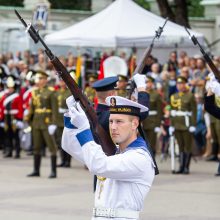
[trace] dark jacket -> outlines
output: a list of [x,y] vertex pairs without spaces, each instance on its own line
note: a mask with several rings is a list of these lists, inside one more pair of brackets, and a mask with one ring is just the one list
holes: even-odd
[[212,115],[217,118],[220,119],[220,109],[217,105],[216,107],[215,100],[215,95],[210,95],[212,96],[205,96],[205,103],[204,101],[205,110]]

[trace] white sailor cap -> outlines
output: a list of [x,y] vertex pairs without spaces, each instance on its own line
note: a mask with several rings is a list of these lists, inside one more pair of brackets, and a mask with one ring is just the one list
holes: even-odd
[[123,97],[119,96],[110,96],[106,98],[106,102],[109,107],[110,114],[123,114],[132,115],[140,117],[141,116],[140,113],[148,111],[148,108],[143,105],[139,104],[140,103],[135,102]]

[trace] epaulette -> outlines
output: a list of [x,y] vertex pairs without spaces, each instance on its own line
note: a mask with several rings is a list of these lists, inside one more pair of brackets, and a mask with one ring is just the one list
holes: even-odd
[[39,88],[34,88],[31,90],[31,94],[34,95],[36,90]]
[[47,88],[51,91],[55,91],[54,87],[49,87]]
[[36,87],[32,87],[31,90],[32,92],[38,90],[40,88]]

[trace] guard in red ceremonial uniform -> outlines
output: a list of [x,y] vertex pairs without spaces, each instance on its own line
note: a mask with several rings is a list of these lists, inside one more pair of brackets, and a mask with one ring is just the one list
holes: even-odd
[[[36,88],[35,83],[35,77],[36,71],[33,70],[29,70],[26,75],[25,78],[24,83],[25,83],[23,87],[21,87],[20,92],[20,96],[22,97],[23,107],[24,111],[23,116],[24,117],[29,113],[31,101],[32,99],[32,91]],[[24,120],[24,125],[23,132],[21,132],[20,139],[21,139],[20,144],[21,144],[21,148],[27,151],[28,151],[27,155],[33,155],[32,135],[32,133],[30,125],[26,122]]]
[[6,84],[8,89],[7,91],[2,98],[0,102],[0,122],[4,124],[5,134],[5,153],[4,157],[12,157],[12,152],[14,148],[16,153],[14,158],[19,158],[20,156],[20,145],[19,134],[19,130],[23,128],[23,121],[22,123],[23,115],[22,99],[20,96],[15,90],[15,83],[14,79],[10,76],[7,80]]
[[[4,131],[4,122],[2,121],[0,121],[0,149],[4,149],[4,136],[5,138]],[[4,85],[1,77],[1,68],[0,70],[0,104],[2,99],[2,98],[5,93]],[[0,110],[1,111],[1,108]],[[1,115],[1,112],[0,113]]]
[[27,108],[27,111],[30,107],[31,100],[33,87],[34,83],[34,79],[35,71],[33,70],[29,70],[27,73],[27,74],[25,78],[25,86],[22,87],[20,91],[20,94],[22,98],[23,102],[23,109],[26,110]]

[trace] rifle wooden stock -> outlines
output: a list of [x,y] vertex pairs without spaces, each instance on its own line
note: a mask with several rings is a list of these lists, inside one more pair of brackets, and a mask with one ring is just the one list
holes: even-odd
[[54,67],[69,89],[74,97],[76,101],[79,101],[87,116],[89,120],[93,134],[99,140],[99,144],[103,147],[102,148],[106,155],[110,156],[115,154],[116,147],[112,140],[110,136],[103,128],[99,123],[98,120],[96,113],[94,109],[89,102],[87,98],[82,92],[82,91],[63,65],[57,57],[54,57],[51,61]]
[[98,139],[99,143],[101,146],[106,155],[110,156],[115,154],[116,148],[116,147],[112,140],[110,136],[103,128],[99,123],[98,120],[96,113],[94,109],[90,104],[87,98],[82,92],[82,91],[74,80],[70,75],[65,67],[60,61],[50,50],[40,36],[38,32],[34,28],[31,24],[27,25],[26,23],[17,11],[15,9],[15,13],[26,29],[29,32],[30,36],[34,41],[36,44],[39,40],[44,47],[46,53],[54,67],[69,89],[74,97],[76,101],[79,101],[87,116],[89,120],[92,131],[94,136]]
[[141,74],[143,70],[148,57],[150,56],[153,48],[153,43],[151,43],[150,47],[145,50],[144,54],[143,54],[141,59],[135,69],[133,75],[139,73]]
[[212,60],[208,55],[203,49],[201,46],[200,50],[203,55],[204,58],[210,68],[214,74],[217,80],[220,82],[220,73],[216,66],[215,65]]
[[[147,59],[150,55],[153,47],[153,44],[151,44],[149,48],[146,49],[140,61],[136,67],[133,73],[134,76],[136,74],[139,73],[141,74],[143,70]],[[134,81],[132,79],[129,84],[130,88],[129,87],[128,96],[130,100],[131,98],[131,96],[136,86]]]
[[[141,60],[140,60],[135,69],[133,73],[134,76],[135,74],[139,73],[141,74],[143,70],[148,57],[149,57],[152,51],[154,44],[154,42],[156,38],[159,39],[168,20],[168,18],[167,17],[162,27],[159,27],[157,31],[155,31],[155,35],[154,38],[153,38],[149,48],[147,48],[142,56]],[[129,98],[131,98],[131,96],[136,86],[133,80],[130,82],[130,86],[128,94]]]

